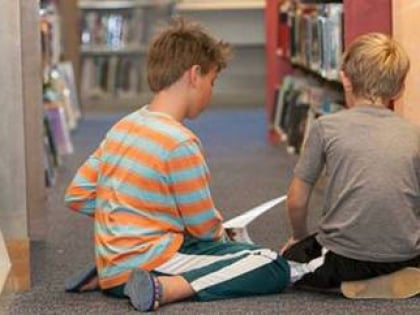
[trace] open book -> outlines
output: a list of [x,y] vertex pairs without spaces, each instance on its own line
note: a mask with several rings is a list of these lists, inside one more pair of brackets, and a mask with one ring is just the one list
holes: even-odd
[[249,243],[253,243],[249,235],[247,230],[247,226],[254,220],[261,215],[271,209],[275,206],[283,202],[287,199],[286,195],[280,197],[272,199],[245,212],[227,221],[223,225],[228,235],[232,240],[240,242]]

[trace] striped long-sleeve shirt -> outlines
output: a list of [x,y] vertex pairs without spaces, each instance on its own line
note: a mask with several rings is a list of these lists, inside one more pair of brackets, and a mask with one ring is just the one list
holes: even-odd
[[119,121],[107,134],[100,146],[79,169],[66,192],[65,201],[70,209],[94,217],[95,252],[101,288],[105,289],[117,286],[126,282],[133,268],[152,270],[164,263],[176,253],[182,244],[185,234],[206,241],[220,239],[223,233],[222,217],[215,207],[208,187],[209,173],[198,138],[186,127],[166,115],[142,108]]

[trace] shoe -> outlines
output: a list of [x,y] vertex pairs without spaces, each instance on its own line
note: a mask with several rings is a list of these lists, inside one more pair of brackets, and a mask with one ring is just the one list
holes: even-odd
[[158,309],[160,300],[162,295],[161,287],[157,278],[153,276],[150,272],[143,270],[138,269],[134,269],[130,277],[125,286],[124,290],[124,294],[129,297],[131,303],[135,309],[143,312],[152,311]]
[[344,282],[341,285],[341,290],[344,296],[351,299],[400,299],[412,297],[420,293],[420,268],[408,267],[393,273],[365,280]]
[[81,271],[67,279],[66,278],[65,287],[65,291],[67,292],[78,293],[85,292],[81,290],[83,286],[87,284],[93,279],[98,276],[97,275],[97,269],[95,264],[91,264]]

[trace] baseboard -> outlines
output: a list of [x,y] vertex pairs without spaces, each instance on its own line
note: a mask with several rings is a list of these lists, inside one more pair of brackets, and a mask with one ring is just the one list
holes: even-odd
[[31,285],[30,258],[30,243],[29,239],[18,239],[14,240],[5,240],[6,245],[10,259],[12,267],[7,280],[4,288],[3,293],[20,292],[29,290]]

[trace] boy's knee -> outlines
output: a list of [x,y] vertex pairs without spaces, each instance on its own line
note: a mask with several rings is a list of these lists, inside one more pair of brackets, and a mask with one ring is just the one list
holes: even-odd
[[264,250],[261,254],[271,259],[270,268],[270,274],[271,275],[267,276],[266,283],[268,286],[272,286],[272,292],[278,292],[283,290],[289,285],[290,281],[290,268],[289,264],[286,259],[276,252],[269,250]]

